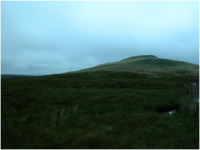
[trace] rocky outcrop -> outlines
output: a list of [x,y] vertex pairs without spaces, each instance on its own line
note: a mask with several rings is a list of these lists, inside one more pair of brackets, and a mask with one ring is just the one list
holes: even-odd
[[199,87],[197,83],[196,82],[192,82],[191,84],[191,88],[193,96],[195,99],[199,99]]

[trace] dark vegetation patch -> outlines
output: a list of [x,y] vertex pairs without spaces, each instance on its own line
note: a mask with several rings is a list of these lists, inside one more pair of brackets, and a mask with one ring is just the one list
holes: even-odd
[[85,72],[65,74],[61,74],[23,78],[11,78],[1,79],[1,120],[2,148],[7,148],[11,149],[16,148],[20,149],[24,148],[38,149],[36,148],[45,149],[60,148],[64,149],[83,148],[101,148],[118,149],[125,148],[135,149],[146,148],[150,149],[163,148],[177,149],[180,148],[195,149],[199,148],[199,119],[198,112],[188,112],[180,111],[170,116],[167,111],[180,108],[180,101],[183,96],[188,96],[190,92],[185,86],[198,79],[198,77],[192,76],[176,76],[168,73],[155,73],[161,78],[156,78],[150,75],[133,73],[134,72],[95,71],[97,72]]

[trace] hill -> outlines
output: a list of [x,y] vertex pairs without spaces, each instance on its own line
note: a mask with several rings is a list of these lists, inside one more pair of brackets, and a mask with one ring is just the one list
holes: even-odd
[[93,67],[80,70],[76,71],[68,72],[65,73],[79,72],[92,71],[120,71],[137,72],[141,72],[146,73],[144,72],[165,73],[170,73],[178,75],[189,75],[198,76],[199,74],[199,65],[194,64],[186,62],[173,60],[167,59],[159,58],[153,55],[142,55],[138,56],[135,56],[128,58],[120,60],[121,61],[107,63],[98,65]]
[[[182,75],[180,76],[168,73],[140,74],[137,72],[129,72],[135,70],[151,68],[157,70],[167,67],[185,66],[183,62],[160,59],[154,56],[149,55],[147,56],[138,56],[127,58],[117,62],[109,63],[93,67],[85,70],[111,69],[120,71],[76,71],[79,73],[73,73],[56,74],[41,76],[34,76],[29,78],[21,77],[1,79],[1,131],[2,139],[1,141],[2,149],[99,149],[199,149],[199,103],[195,102],[195,95],[199,96],[199,76]],[[186,63],[186,71],[195,65]],[[141,68],[137,68],[140,64]],[[120,70],[127,69],[124,71]]]
[[23,77],[33,77],[29,75],[24,75],[12,74],[1,74],[1,78],[10,78]]

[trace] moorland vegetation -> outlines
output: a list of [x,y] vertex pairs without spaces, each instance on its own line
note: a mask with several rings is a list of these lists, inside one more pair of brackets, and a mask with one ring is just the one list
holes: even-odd
[[[160,60],[154,57],[141,56],[136,65],[133,62],[133,57],[122,61],[121,67],[118,66],[118,71],[116,65],[100,67],[99,70],[92,68],[75,72],[25,78],[23,77],[1,79],[1,148],[4,149],[47,149],[80,149],[78,148],[87,149],[176,149],[199,149],[199,103],[196,103],[191,93],[191,82],[195,82],[199,85],[199,77],[195,69],[195,65],[186,63],[182,64],[177,64],[180,62],[174,62],[176,70],[171,66],[166,66],[167,63],[173,65],[173,62]],[[146,62],[139,62],[153,58],[146,65],[147,66],[137,70],[137,64]],[[168,112],[175,109],[177,112],[170,116]],[[134,64],[136,71],[132,68]],[[127,67],[131,66],[129,72]],[[151,67],[153,71],[147,70]],[[128,61],[133,64],[128,65]],[[161,66],[160,71],[157,66]],[[186,64],[187,68],[182,66]]]

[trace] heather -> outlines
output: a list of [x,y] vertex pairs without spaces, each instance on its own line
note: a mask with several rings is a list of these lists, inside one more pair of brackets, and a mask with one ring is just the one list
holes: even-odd
[[[199,149],[199,104],[195,102],[190,89],[190,83],[194,81],[198,83],[200,77],[189,75],[178,75],[167,73],[160,73],[150,72],[147,74],[143,74],[135,72],[117,71],[91,71],[85,72],[62,74],[24,78],[24,77],[1,79],[1,148],[15,149],[13,148],[24,149],[42,149],[77,149],[81,148],[86,149],[90,148],[103,149]],[[176,109],[176,113],[169,115],[169,111]]]

